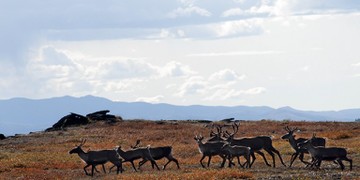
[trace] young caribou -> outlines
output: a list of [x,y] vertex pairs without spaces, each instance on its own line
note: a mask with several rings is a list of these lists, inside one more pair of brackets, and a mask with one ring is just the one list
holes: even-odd
[[251,155],[250,147],[242,146],[238,146],[236,145],[232,146],[229,144],[224,144],[222,148],[222,151],[227,155],[229,162],[229,167],[231,167],[233,157],[237,157],[238,163],[243,169],[244,167],[245,166],[241,165],[239,157],[243,155],[246,160],[246,168],[249,168],[250,164],[250,153]]
[[[150,147],[150,153],[152,157],[154,160],[158,160],[164,158],[166,158],[168,161],[163,167],[162,169],[165,170],[166,166],[172,161],[174,161],[176,164],[178,169],[180,169],[180,167],[177,159],[175,159],[172,155],[172,146],[162,146],[160,147]],[[149,160],[147,159],[143,159],[143,160],[139,162],[139,164],[138,168],[141,169],[139,168]],[[140,140],[137,140],[136,144],[133,146],[130,147],[134,149],[135,149],[139,148]]]
[[[160,170],[158,166],[155,161],[151,155],[150,150],[150,146],[141,148],[133,149],[126,151],[122,150],[120,145],[116,150],[120,157],[124,159],[123,163],[124,162],[129,162],[131,163],[134,170],[137,171],[136,169],[133,161],[141,158],[144,160],[149,161],[147,160],[151,161],[152,167],[156,166],[157,169]],[[114,166],[110,168],[110,172],[111,170]]]
[[223,153],[221,148],[226,144],[228,144],[228,142],[224,141],[212,141],[204,143],[201,141],[204,139],[201,135],[199,136],[195,136],[194,138],[198,145],[199,150],[202,155],[202,158],[200,159],[200,163],[203,168],[205,168],[205,167],[202,162],[205,157],[208,156],[208,160],[207,167],[209,167],[212,155],[213,156],[219,155],[223,160],[223,161],[220,167],[224,167],[224,166],[226,159],[226,155]]
[[322,160],[331,161],[336,161],[340,166],[342,171],[345,167],[342,161],[344,160],[349,162],[350,164],[350,170],[352,170],[352,160],[348,158],[347,157],[347,153],[346,149],[342,148],[334,147],[324,148],[326,147],[316,147],[312,145],[311,139],[301,143],[300,142],[300,147],[307,148],[313,159],[311,166],[311,167],[315,165],[318,169],[320,167]]
[[122,172],[122,161],[115,150],[106,150],[92,151],[84,152],[81,147],[85,144],[86,140],[83,140],[82,143],[73,149],[69,151],[69,154],[77,153],[82,160],[86,163],[86,166],[82,169],[84,169],[86,175],[89,175],[87,171],[86,170],[87,167],[92,166],[91,175],[92,177],[96,166],[97,165],[102,165],[103,167],[104,173],[105,171],[104,164],[110,161],[113,165],[117,167],[117,174],[120,172],[118,171]]

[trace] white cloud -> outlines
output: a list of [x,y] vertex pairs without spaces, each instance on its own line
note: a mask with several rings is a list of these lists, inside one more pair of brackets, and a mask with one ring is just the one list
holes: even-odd
[[360,62],[358,63],[352,64],[352,66],[359,67],[360,67]]
[[265,51],[241,51],[227,52],[209,53],[202,53],[190,54],[186,56],[195,57],[208,57],[225,56],[244,56],[261,55],[267,55],[276,54],[280,54],[285,53],[282,51],[269,50]]
[[211,16],[211,13],[207,10],[196,6],[190,5],[187,7],[180,7],[170,12],[168,15],[171,18],[186,17],[193,15],[191,14],[196,14],[202,16],[208,17]]
[[228,10],[227,9],[224,13],[223,11],[222,17],[226,17],[235,16],[243,15],[245,14],[244,10],[243,10],[240,8],[232,8]]
[[229,21],[221,23],[215,25],[211,25],[216,34],[218,38],[230,37],[242,35],[248,35],[257,34],[261,32],[262,32],[262,26],[261,28],[262,20],[260,19],[249,19],[249,20]]
[[193,71],[192,71],[189,66],[187,66],[175,61],[170,61],[172,62],[167,63],[164,67],[160,69],[162,76],[166,77],[167,76],[174,77],[189,76],[197,73]]
[[62,51],[50,46],[40,47],[38,57],[30,61],[27,66],[28,73],[34,75],[32,76],[38,78],[42,79],[61,78],[70,78],[77,74],[79,70],[79,65],[77,64]]
[[240,4],[245,2],[247,0],[231,0],[234,1],[236,3],[240,3]]
[[101,77],[105,79],[125,79],[134,78],[149,77],[153,77],[158,75],[158,68],[155,66],[142,60],[132,59],[118,60],[114,59],[114,60],[101,60],[96,68],[96,74]]
[[310,67],[309,66],[305,66],[300,69],[303,71],[309,71]]
[[195,95],[202,98],[202,100],[209,101],[219,101],[217,100],[223,101],[227,100],[233,101],[238,100],[247,96],[260,94],[265,92],[267,90],[263,87],[258,87],[242,90],[238,90],[240,82],[247,76],[243,75],[240,75],[233,70],[229,69],[224,69],[213,73],[207,78],[200,76],[193,76],[188,79],[180,86],[176,95],[177,96],[186,98],[186,97],[190,98],[191,96]]
[[287,16],[291,15],[293,6],[294,6],[294,3],[296,3],[296,0],[277,0],[275,3],[273,8],[271,12],[271,15],[276,16]]
[[243,80],[246,76],[244,75],[240,75],[234,71],[230,69],[225,69],[221,70],[212,74],[209,78],[210,81],[220,81],[224,82],[231,81]]
[[[121,93],[127,92],[131,92],[132,86],[136,81],[132,80],[124,80],[120,81],[109,81],[99,82],[92,84],[96,86],[96,83],[98,87],[95,89],[102,89],[106,92]],[[104,87],[102,88],[98,86],[100,86]]]
[[[104,3],[91,0],[91,3],[71,2],[66,0],[49,3],[33,3],[41,0],[23,1],[20,7],[17,2],[8,1],[1,3],[0,10],[2,17],[0,21],[2,28],[0,35],[0,85],[2,98],[23,96],[33,98],[67,95],[82,95],[91,94],[126,101],[133,101],[140,97],[172,103],[183,103],[183,98],[190,104],[235,105],[241,99],[251,98],[251,105],[266,105],[275,106],[301,102],[303,96],[289,97],[292,93],[304,93],[312,99],[318,98],[319,104],[301,105],[308,108],[342,107],[359,106],[353,101],[347,101],[348,106],[343,99],[355,99],[359,89],[353,76],[358,77],[359,57],[356,50],[359,40],[359,13],[360,5],[359,1],[315,0],[226,0],[219,3],[212,1],[186,0],[174,0],[164,1],[160,4],[154,0],[140,1],[114,1],[110,3]],[[330,89],[335,94],[347,94],[346,98],[342,97],[318,96],[325,89]],[[346,89],[331,88],[335,82]],[[283,81],[287,77],[292,77],[294,81]],[[36,57],[31,57],[35,48],[37,52]],[[205,99],[214,99],[214,101],[202,101]],[[273,77],[273,81],[268,81],[268,77]],[[325,86],[331,80],[332,85]],[[266,92],[266,97],[259,95]],[[328,103],[333,98],[335,103]],[[296,87],[304,87],[301,91]],[[349,78],[344,82],[343,77]],[[290,93],[281,93],[285,90]]]
[[178,91],[175,95],[181,97],[183,97],[189,95],[195,95],[203,92],[207,85],[207,83],[204,79],[203,77],[199,76],[194,76],[189,78],[180,86],[180,87]]
[[153,103],[157,103],[164,99],[164,96],[160,95],[156,95],[158,96],[150,97],[140,97],[135,100],[137,101],[144,102]]
[[237,90],[230,88],[231,89],[222,88],[218,89],[211,95],[204,98],[204,100],[211,101],[218,100],[222,100],[222,101],[226,100],[230,100],[239,99],[245,98],[245,96],[252,95],[257,95],[265,92],[267,90],[263,87],[255,87],[257,88],[253,88],[244,90]]
[[266,92],[266,88],[264,87],[256,87],[254,88],[249,89],[245,90],[239,92],[242,94],[249,95],[253,95],[260,94]]
[[254,6],[250,8],[251,9],[245,11],[245,13],[250,14],[255,14],[253,15],[260,14],[269,14],[274,12],[274,7],[272,6],[267,5],[269,4],[262,4],[260,7]]

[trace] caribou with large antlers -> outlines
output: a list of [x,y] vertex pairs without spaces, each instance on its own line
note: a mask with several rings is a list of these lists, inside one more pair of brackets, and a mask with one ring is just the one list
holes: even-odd
[[212,130],[211,129],[210,135],[210,139],[206,140],[209,141],[226,141],[226,139],[222,138],[223,130],[221,129],[225,126],[223,125],[218,125],[214,124],[213,123],[212,128],[216,127],[216,131],[217,129],[216,133]]
[[[287,126],[284,128],[288,133],[282,136],[282,139],[288,139],[289,142],[291,146],[295,151],[292,155],[290,160],[290,164],[289,166],[290,168],[298,155],[299,155],[299,157],[300,161],[307,165],[310,165],[311,163],[304,161],[304,154],[309,152],[308,151],[308,150],[304,148],[300,148],[299,145],[299,143],[301,143],[309,139],[301,138],[295,139],[294,131],[300,131],[297,127],[293,128],[291,128],[288,126]],[[323,138],[321,138],[315,137],[315,134],[313,134],[313,140],[311,141],[313,146],[325,146],[326,140]]]
[[275,167],[275,159],[274,154],[275,152],[278,156],[282,164],[286,167],[280,154],[279,151],[274,148],[272,144],[272,140],[270,136],[260,136],[248,138],[234,138],[235,134],[237,133],[239,128],[239,124],[235,123],[232,127],[234,132],[230,133],[226,130],[224,135],[228,139],[226,140],[232,144],[230,145],[233,145],[246,146],[251,148],[251,156],[253,160],[250,164],[250,168],[254,162],[256,158],[254,152],[262,156],[265,162],[268,166],[271,166],[267,161],[265,157],[263,152],[259,151],[263,149],[271,155],[273,160],[273,167]]

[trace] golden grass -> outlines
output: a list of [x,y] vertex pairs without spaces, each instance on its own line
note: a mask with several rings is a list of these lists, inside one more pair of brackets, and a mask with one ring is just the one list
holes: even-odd
[[[345,147],[349,153],[349,157],[353,159],[353,171],[348,171],[348,163],[344,162],[346,169],[342,172],[337,165],[331,162],[324,162],[320,170],[308,169],[297,159],[292,168],[282,166],[277,156],[275,157],[277,168],[267,167],[259,155],[251,169],[233,168],[219,168],[222,159],[213,157],[209,168],[201,168],[199,161],[201,157],[196,144],[193,138],[195,134],[201,134],[205,137],[209,137],[209,129],[205,127],[205,124],[188,121],[167,121],[160,123],[149,121],[135,120],[137,121],[125,121],[112,125],[105,124],[101,122],[80,127],[69,128],[65,131],[37,133],[11,138],[0,141],[0,179],[88,179],[83,170],[84,164],[77,155],[69,155],[68,151],[80,143],[82,138],[87,140],[83,150],[111,149],[119,145],[128,150],[137,139],[141,139],[143,145],[160,146],[173,145],[173,154],[179,161],[181,169],[177,169],[175,163],[170,163],[165,171],[158,171],[151,168],[150,163],[145,164],[140,172],[133,172],[132,168],[129,163],[124,163],[125,172],[117,175],[113,172],[109,174],[95,173],[94,178],[107,179],[256,179],[261,178],[312,179],[332,179],[336,178],[349,179],[355,179],[360,176],[358,163],[360,159],[360,123],[351,122],[318,122],[288,121],[242,121],[237,136],[240,137],[262,135],[268,135],[273,136],[273,145],[281,154],[288,166],[290,157],[293,152],[288,142],[280,138],[286,132],[283,128],[287,125],[293,127],[297,127],[302,130],[296,137],[310,138],[314,132],[319,136],[327,138],[327,145]],[[157,165],[161,166],[165,164],[167,160],[159,160]],[[271,156],[265,153],[269,163],[272,164]],[[202,163],[208,163],[206,158]],[[111,165],[107,163],[107,170]]]

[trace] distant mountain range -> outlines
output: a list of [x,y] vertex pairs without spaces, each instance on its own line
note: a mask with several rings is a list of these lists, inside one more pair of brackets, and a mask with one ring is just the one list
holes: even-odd
[[303,111],[294,109],[290,107],[284,107],[276,109],[264,106],[253,107],[245,106],[235,106],[231,107],[223,106],[203,106],[199,105],[181,106],[166,104],[155,104],[140,102],[116,102],[101,97],[87,96],[77,98],[69,96],[35,100],[23,98],[16,98],[5,100],[0,100],[0,133],[7,135],[12,135],[16,133],[28,133],[31,131],[36,131],[43,130],[51,126],[64,116],[72,112],[84,115],[99,110],[110,110],[110,114],[119,115],[125,119],[170,120],[219,120],[227,118],[232,118],[244,120],[259,120],[263,119],[280,120],[295,120],[318,121],[353,121],[360,118],[360,109],[350,109],[338,111]]

